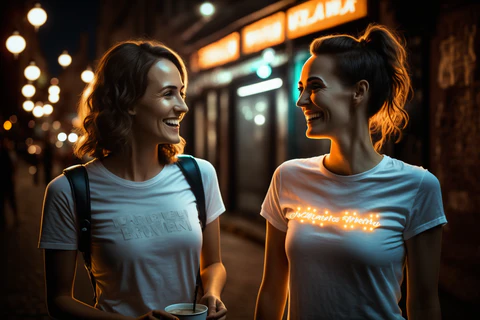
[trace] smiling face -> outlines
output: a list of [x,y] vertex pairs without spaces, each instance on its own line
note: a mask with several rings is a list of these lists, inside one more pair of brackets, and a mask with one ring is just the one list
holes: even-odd
[[180,142],[179,130],[181,121],[188,110],[184,100],[185,96],[185,88],[179,71],[173,62],[167,59],[161,58],[153,64],[148,73],[148,84],[145,93],[130,112],[133,116],[133,130],[136,140],[144,142],[151,141],[156,144],[176,144]]
[[315,139],[339,137],[352,122],[352,103],[353,89],[342,84],[341,80],[335,73],[335,61],[333,57],[329,55],[311,56],[303,66],[300,80],[298,86],[300,95],[296,105],[301,108],[305,116],[307,124],[307,129],[306,133],[307,137]]

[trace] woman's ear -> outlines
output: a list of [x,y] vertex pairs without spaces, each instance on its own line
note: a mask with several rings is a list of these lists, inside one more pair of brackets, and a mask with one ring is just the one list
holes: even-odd
[[369,93],[369,85],[368,81],[364,80],[360,80],[355,84],[354,89],[353,101],[358,105],[364,101],[367,101]]

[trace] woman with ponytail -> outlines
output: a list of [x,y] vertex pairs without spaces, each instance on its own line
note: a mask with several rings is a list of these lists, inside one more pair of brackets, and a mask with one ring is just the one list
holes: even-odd
[[399,37],[384,26],[370,25],[359,39],[349,35],[332,35],[315,39],[310,46],[311,56],[303,67],[298,84],[299,94],[297,105],[305,115],[307,125],[306,136],[311,139],[329,139],[331,143],[330,153],[312,158],[290,160],[277,167],[260,213],[267,221],[266,251],[263,280],[257,300],[255,319],[281,319],[288,296],[288,319],[404,319],[399,305],[404,267],[407,267],[407,311],[409,319],[440,319],[440,307],[437,293],[442,227],[446,222],[443,209],[440,185],[436,177],[421,167],[410,165],[381,153],[381,148],[390,137],[399,140],[409,118],[404,106],[411,90],[405,49]]

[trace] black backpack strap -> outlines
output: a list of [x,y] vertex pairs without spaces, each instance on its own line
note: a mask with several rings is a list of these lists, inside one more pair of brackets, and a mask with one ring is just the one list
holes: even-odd
[[[202,181],[201,172],[198,165],[197,161],[191,156],[187,155],[178,155],[178,160],[176,163],[184,175],[192,190],[196,199],[197,203],[197,208],[202,231],[202,233],[206,226],[206,208],[205,195]],[[196,301],[197,297],[198,289],[202,288],[203,291],[203,285],[200,273],[200,265],[197,274],[195,291],[193,300]]]
[[202,181],[201,172],[199,168],[198,164],[195,159],[191,156],[187,155],[179,155],[176,163],[181,170],[190,186],[195,196],[197,203],[197,208],[199,216],[199,220],[203,231],[206,226],[206,206],[204,189]]
[[77,215],[79,223],[79,233],[78,250],[82,252],[86,268],[88,272],[92,285],[94,293],[94,301],[96,304],[96,282],[92,272],[91,263],[91,214],[90,197],[89,178],[85,167],[81,164],[72,166],[63,170],[64,175],[68,178],[70,185],[75,206],[76,215]]

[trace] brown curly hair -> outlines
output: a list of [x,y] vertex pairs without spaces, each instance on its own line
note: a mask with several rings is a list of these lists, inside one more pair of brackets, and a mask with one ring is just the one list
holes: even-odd
[[[187,87],[187,72],[184,62],[177,53],[161,43],[148,40],[129,40],[117,44],[108,50],[101,59],[96,70],[94,79],[85,89],[79,102],[78,112],[82,125],[78,129],[80,137],[74,147],[74,152],[77,157],[81,158],[86,155],[96,158],[101,158],[111,153],[124,153],[130,146],[129,138],[132,126],[132,117],[128,112],[145,93],[148,83],[147,74],[151,67],[159,58],[169,59],[178,69],[185,88]],[[181,136],[179,144],[161,144],[158,149],[160,164],[172,163],[176,161],[176,155],[182,153],[185,145],[185,141]]]
[[336,62],[336,72],[346,85],[352,85],[363,79],[368,81],[372,92],[369,102],[368,116],[371,137],[378,138],[374,145],[375,150],[379,151],[390,137],[397,137],[396,143],[402,138],[402,131],[407,125],[409,117],[404,108],[407,99],[412,93],[411,81],[408,72],[407,56],[403,40],[392,31],[381,25],[370,24],[359,38],[348,35],[331,35],[318,38],[313,41],[310,46],[311,55],[332,54]]

